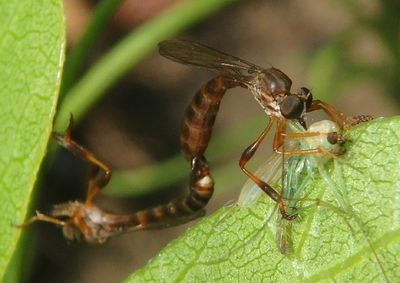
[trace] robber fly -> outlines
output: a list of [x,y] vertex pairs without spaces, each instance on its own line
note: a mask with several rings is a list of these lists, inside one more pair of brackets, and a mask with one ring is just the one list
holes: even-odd
[[321,153],[321,148],[313,148],[301,150],[289,150],[282,152],[281,147],[285,138],[299,138],[307,136],[318,136],[320,133],[286,133],[285,126],[287,121],[296,121],[306,128],[305,117],[306,113],[317,110],[322,110],[328,115],[329,119],[336,123],[340,128],[344,128],[346,124],[346,118],[344,114],[334,109],[331,105],[319,100],[314,100],[312,94],[309,89],[303,87],[296,93],[291,93],[291,86],[292,82],[288,76],[278,69],[273,67],[266,69],[244,60],[195,42],[183,40],[169,40],[159,43],[159,51],[161,55],[171,60],[182,64],[200,67],[216,72],[217,76],[208,82],[196,93],[185,114],[180,137],[182,152],[191,165],[191,188],[190,193],[193,197],[193,210],[199,209],[205,206],[211,197],[213,192],[214,182],[210,175],[208,163],[204,155],[210,139],[215,119],[218,112],[220,103],[226,91],[231,88],[240,87],[249,89],[269,118],[267,125],[258,138],[249,146],[243,152],[239,162],[241,170],[260,188],[273,200],[278,203],[281,216],[289,220],[293,219],[297,216],[289,214],[281,194],[275,190],[272,186],[251,173],[246,167],[247,162],[251,159],[273,125],[276,124],[276,128],[273,143],[273,149],[276,153],[288,155],[299,154]]

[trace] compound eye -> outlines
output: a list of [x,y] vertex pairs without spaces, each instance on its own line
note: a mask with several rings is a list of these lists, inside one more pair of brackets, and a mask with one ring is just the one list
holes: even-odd
[[308,88],[302,87],[299,95],[304,98],[306,105],[306,109],[309,109],[311,106],[313,99],[312,93],[311,92]]
[[302,114],[304,110],[304,103],[298,96],[294,94],[290,94],[284,99],[280,105],[280,109],[281,113],[285,118],[290,119],[298,119]]
[[339,138],[337,132],[331,132],[330,133],[329,132],[327,136],[327,140],[330,144],[334,145],[339,143]]

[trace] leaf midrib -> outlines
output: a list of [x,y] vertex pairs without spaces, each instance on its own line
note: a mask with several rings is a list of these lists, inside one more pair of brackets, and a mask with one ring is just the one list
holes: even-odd
[[391,231],[386,233],[375,241],[371,243],[371,246],[368,244],[361,249],[361,250],[330,268],[322,270],[309,277],[304,279],[306,283],[307,282],[314,282],[319,280],[326,279],[326,275],[329,274],[333,277],[343,271],[350,268],[359,262],[365,257],[371,255],[379,249],[382,248],[388,248],[389,244],[395,241],[400,239],[400,229],[395,229],[397,230]]

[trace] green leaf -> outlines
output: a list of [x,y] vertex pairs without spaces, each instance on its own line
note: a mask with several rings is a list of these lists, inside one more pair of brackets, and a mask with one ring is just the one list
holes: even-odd
[[28,1],[9,0],[0,2],[0,80],[2,84],[0,98],[0,181],[0,279],[2,279],[15,249],[22,230],[12,226],[24,221],[30,199],[30,195],[34,185],[40,165],[46,151],[46,147],[52,128],[52,122],[56,108],[57,98],[60,84],[61,70],[64,57],[64,21],[62,0],[42,1]]
[[[203,220],[178,239],[171,243],[143,268],[128,278],[125,282],[220,282],[313,282],[317,281],[344,282],[375,282],[396,281],[400,276],[397,257],[400,252],[400,182],[398,177],[400,173],[400,116],[388,119],[378,119],[350,130],[346,135],[346,153],[341,159],[329,161],[325,168],[334,187],[328,186],[316,172],[313,180],[305,190],[312,191],[312,195],[321,197],[325,203],[318,206],[312,204],[309,209],[305,209],[296,220],[291,222],[291,237],[293,250],[289,255],[283,255],[278,251],[275,238],[275,224],[277,217],[272,217],[268,224],[263,226],[269,211],[276,205],[268,198],[263,196],[255,206],[247,208],[236,205],[225,207]],[[339,206],[334,196],[335,186],[344,188],[345,197],[352,208],[341,213],[333,208]]]

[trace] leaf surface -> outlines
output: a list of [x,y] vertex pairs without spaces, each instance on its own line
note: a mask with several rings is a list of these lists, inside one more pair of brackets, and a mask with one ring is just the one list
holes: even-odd
[[[330,187],[317,172],[305,190],[311,191],[310,197],[323,199],[325,205],[309,205],[291,225],[292,252],[286,256],[278,252],[275,233],[277,217],[272,217],[267,225],[263,225],[274,204],[269,198],[263,197],[253,206],[248,208],[235,205],[223,208],[203,220],[165,248],[143,268],[129,277],[126,282],[249,282],[314,282],[318,281],[337,282],[377,282],[396,281],[400,276],[397,257],[400,252],[400,153],[400,116],[375,120],[357,127],[346,133],[346,154],[339,160],[331,160],[325,167],[331,181]],[[351,209],[343,211],[334,209],[341,207],[333,192],[337,187],[341,187]]]
[[0,223],[0,279],[2,278],[16,247],[21,231],[12,225],[24,221],[30,199],[30,195],[33,188],[42,159],[45,154],[47,144],[52,128],[52,122],[55,112],[60,81],[62,64],[64,57],[64,21],[62,1],[58,0],[44,1],[27,1],[9,0],[0,2],[0,79],[1,83],[0,96]]

